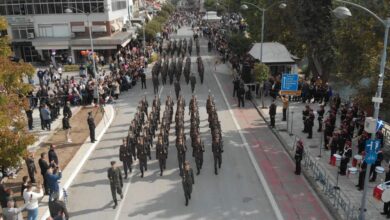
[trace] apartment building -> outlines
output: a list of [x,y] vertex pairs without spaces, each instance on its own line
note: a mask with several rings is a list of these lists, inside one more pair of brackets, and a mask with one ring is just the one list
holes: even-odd
[[80,50],[90,50],[89,27],[91,29],[95,51],[103,55],[108,58],[119,48],[128,44],[131,40],[135,38],[134,33],[129,31],[124,28],[125,24],[131,19],[133,7],[133,0],[0,0],[0,16],[6,16],[9,26],[7,31],[12,40],[12,46],[16,57],[20,57],[27,62],[34,62],[49,61],[51,55],[54,51],[58,59],[65,58],[70,55],[75,63],[81,60]]

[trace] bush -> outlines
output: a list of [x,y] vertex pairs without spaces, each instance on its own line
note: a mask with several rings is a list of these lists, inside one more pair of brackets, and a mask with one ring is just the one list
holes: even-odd
[[63,67],[63,71],[66,72],[72,72],[79,71],[79,66],[77,65],[64,65]]

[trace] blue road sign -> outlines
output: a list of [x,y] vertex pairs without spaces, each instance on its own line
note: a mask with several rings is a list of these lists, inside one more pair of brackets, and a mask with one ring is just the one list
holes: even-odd
[[299,77],[298,74],[283,74],[282,77],[282,81],[281,90],[284,91],[297,91],[298,89],[298,81]]
[[366,153],[365,160],[367,164],[371,164],[375,163],[375,162],[377,158],[377,154],[380,148],[380,140],[367,140],[366,142],[365,151]]

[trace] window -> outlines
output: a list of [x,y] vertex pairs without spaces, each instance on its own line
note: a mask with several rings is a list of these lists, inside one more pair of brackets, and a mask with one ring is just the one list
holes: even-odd
[[12,35],[13,39],[28,39],[28,33],[34,33],[34,27],[32,26],[11,26]]
[[126,0],[112,0],[111,7],[112,5],[112,11],[114,11],[121,10],[126,8]]

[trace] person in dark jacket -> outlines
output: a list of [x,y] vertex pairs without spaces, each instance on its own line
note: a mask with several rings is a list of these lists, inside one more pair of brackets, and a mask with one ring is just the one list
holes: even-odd
[[188,202],[191,198],[192,190],[192,186],[194,183],[194,178],[193,171],[188,161],[185,161],[184,166],[184,170],[182,179],[182,183],[185,197],[185,205],[188,206]]
[[65,132],[65,139],[66,143],[72,143],[72,141],[70,137],[71,128],[69,120],[70,119],[67,113],[65,114],[64,114],[62,122],[63,124],[63,128]]
[[382,162],[384,158],[383,153],[380,149],[377,154],[377,158],[374,164],[371,165],[369,176],[371,177],[370,180],[370,182],[374,182],[376,181],[377,173],[375,170],[376,170],[376,167],[380,167]]
[[58,156],[57,155],[55,151],[56,145],[52,144],[50,146],[50,150],[48,152],[49,163],[53,164],[51,163],[53,163],[58,166],[59,164]]
[[301,173],[301,162],[303,158],[304,148],[302,140],[299,140],[297,143],[295,155],[296,168],[295,173],[296,175],[300,175]]
[[130,173],[132,172],[132,168],[131,166],[133,161],[132,160],[132,156],[131,151],[127,144],[127,139],[125,138],[123,138],[123,143],[124,144],[120,145],[119,152],[119,158],[120,160],[123,164],[123,166],[125,174],[125,179],[129,178],[128,177],[128,169]]
[[91,143],[94,143],[96,141],[95,136],[95,124],[94,119],[92,115],[92,112],[88,112],[88,117],[87,121],[89,128],[90,133],[90,137]]
[[245,107],[245,85],[242,83],[241,83],[237,92],[238,103],[238,107]]
[[37,173],[36,167],[34,161],[34,156],[32,153],[27,157],[26,162],[27,169],[29,176],[29,177],[32,183],[35,183],[36,182],[35,178],[35,174]]
[[46,153],[42,152],[44,153],[41,153],[41,157],[38,162],[39,163],[40,171],[41,169],[41,174],[43,178],[43,182],[45,191],[45,193],[47,196],[49,191],[47,182],[45,176],[47,172],[47,171],[50,167],[49,168],[49,163],[46,161],[45,156],[46,158]]
[[[383,215],[386,215],[388,219],[389,217],[390,219],[390,201],[388,202],[384,202],[383,210],[384,211],[380,213]],[[390,165],[389,165],[387,170],[384,182],[386,182],[390,181]]]
[[273,128],[275,128],[275,121],[276,111],[277,107],[275,103],[275,100],[273,100],[272,103],[269,108],[269,112],[271,124],[269,125]]
[[47,180],[47,185],[49,189],[49,201],[52,200],[53,196],[59,195],[60,191],[60,189],[58,181],[59,180],[62,178],[62,174],[61,170],[57,167],[50,167],[47,172],[45,176],[46,182]]
[[123,200],[123,195],[122,190],[123,184],[121,171],[119,167],[116,167],[116,163],[115,161],[111,161],[111,167],[108,169],[107,174],[108,178],[110,182],[110,186],[112,195],[114,202],[113,210],[114,209],[115,209],[118,203],[117,202],[116,194],[118,193],[121,197]]
[[68,220],[69,218],[69,214],[66,205],[63,201],[59,200],[59,196],[56,194],[55,196],[54,194],[51,201],[49,201],[49,206],[50,216],[55,219],[55,218],[59,216],[63,217],[65,218],[59,218],[63,220]]
[[72,112],[70,108],[70,103],[71,102],[67,101],[63,109],[63,115],[68,115],[68,118],[71,118],[72,116]]
[[141,88],[142,90],[145,86],[145,89],[147,89],[146,84],[146,76],[143,70],[142,69],[141,76]]

